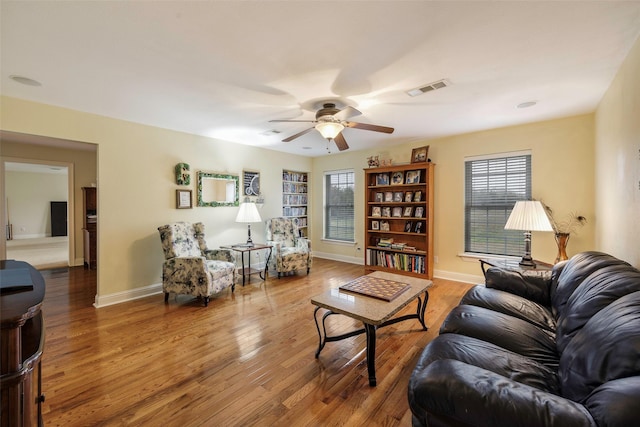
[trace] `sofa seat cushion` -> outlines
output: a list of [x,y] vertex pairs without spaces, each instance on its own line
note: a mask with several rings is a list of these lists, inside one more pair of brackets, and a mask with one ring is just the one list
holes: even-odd
[[530,427],[550,426],[557,427],[595,427],[593,419],[584,406],[561,397],[509,379],[490,371],[452,359],[435,360],[420,373],[422,381],[410,384],[408,396],[411,409],[414,415],[414,425],[433,426],[480,426],[484,427],[507,426]]
[[485,341],[459,334],[444,334],[437,337],[427,345],[416,366],[416,373],[419,378],[419,371],[425,368],[436,360],[449,359],[456,360],[488,370],[517,382],[524,384],[555,394],[559,394],[560,390],[557,372],[533,360]]
[[461,300],[459,304],[467,304],[486,308],[494,311],[503,313],[526,321],[536,326],[554,332],[556,329],[556,322],[550,310],[540,304],[522,297],[501,290],[488,288],[484,286],[478,285],[470,289]]
[[640,375],[640,306],[640,291],[623,296],[593,316],[573,338],[567,346],[560,359],[559,374],[563,396],[582,403],[591,392],[605,382],[627,377]]
[[456,307],[447,315],[440,329],[440,334],[453,333],[465,335],[489,342],[503,348],[527,357],[552,369],[558,369],[558,356],[555,343],[555,333],[538,327],[524,320],[485,308],[464,304]]
[[599,426],[636,426],[640,425],[640,407],[638,400],[638,396],[640,396],[640,376],[634,376],[611,381],[608,382],[595,389],[587,398],[585,405]]

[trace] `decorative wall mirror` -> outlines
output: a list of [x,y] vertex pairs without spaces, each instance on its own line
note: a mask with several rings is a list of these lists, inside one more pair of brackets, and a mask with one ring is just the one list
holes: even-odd
[[239,176],[237,175],[210,173],[199,171],[197,175],[197,206],[202,207],[237,206],[239,206]]

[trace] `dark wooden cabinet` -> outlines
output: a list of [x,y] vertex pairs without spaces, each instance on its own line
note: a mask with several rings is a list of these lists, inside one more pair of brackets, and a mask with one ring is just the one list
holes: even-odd
[[41,308],[45,292],[44,277],[34,268],[24,261],[4,260],[0,262],[1,279],[3,288],[0,297],[1,335],[0,374],[1,406],[0,427],[29,426],[42,426],[42,418],[41,403],[45,400],[41,388],[41,362],[44,346],[44,323]]
[[93,187],[83,187],[83,210],[84,222],[83,226],[84,256],[84,264],[86,268],[95,269],[97,266],[97,188]]

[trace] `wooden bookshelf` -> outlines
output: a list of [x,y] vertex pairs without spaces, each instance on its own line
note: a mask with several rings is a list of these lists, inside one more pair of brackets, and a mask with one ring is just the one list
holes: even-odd
[[364,169],[366,186],[365,197],[365,269],[372,271],[384,271],[429,279],[433,279],[433,186],[435,163],[425,162]]
[[288,170],[283,170],[283,217],[297,218],[299,231],[301,237],[308,237],[308,173]]

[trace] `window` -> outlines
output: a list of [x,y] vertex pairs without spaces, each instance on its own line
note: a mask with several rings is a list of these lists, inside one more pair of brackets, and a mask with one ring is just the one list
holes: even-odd
[[324,191],[324,239],[354,242],[354,174],[353,170],[337,171],[325,172]]
[[520,256],[524,251],[524,241],[522,232],[515,230],[504,230],[504,226],[516,201],[531,199],[531,155],[527,153],[519,153],[513,155],[497,157],[476,158],[465,161],[465,252],[470,253],[503,255],[510,256]]

